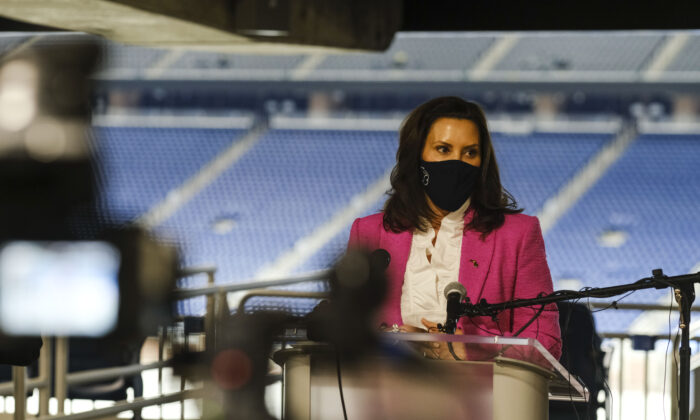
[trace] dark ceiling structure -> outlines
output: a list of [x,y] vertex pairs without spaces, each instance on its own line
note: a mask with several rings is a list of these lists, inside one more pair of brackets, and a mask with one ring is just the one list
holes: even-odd
[[659,30],[700,28],[699,6],[689,1],[668,2],[552,1],[517,2],[500,0],[482,1],[364,0],[208,0],[193,1],[149,0],[72,0],[57,2],[33,0],[6,0],[1,11],[0,31],[32,31],[65,30],[86,32],[123,42],[155,46],[184,45],[200,46],[253,43],[286,44],[380,51],[388,48],[396,31],[523,31],[546,30]]

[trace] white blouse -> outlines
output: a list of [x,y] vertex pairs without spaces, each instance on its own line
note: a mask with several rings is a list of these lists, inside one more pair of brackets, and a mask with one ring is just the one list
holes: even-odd
[[[421,322],[421,318],[438,323],[444,323],[446,319],[446,299],[444,295],[444,287],[454,281],[458,281],[459,274],[464,223],[464,214],[471,200],[467,200],[459,209],[446,215],[442,220],[434,245],[432,241],[435,237],[435,231],[431,226],[427,232],[414,231],[409,257],[407,262],[401,298],[401,311],[403,323],[425,329]],[[430,262],[427,256],[431,256]]]

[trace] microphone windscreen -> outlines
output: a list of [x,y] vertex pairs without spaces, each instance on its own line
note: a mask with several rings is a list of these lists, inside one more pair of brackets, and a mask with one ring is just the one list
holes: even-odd
[[370,260],[370,266],[376,269],[382,270],[382,271],[386,269],[389,265],[391,258],[390,253],[384,249],[380,248],[375,250],[371,253],[369,258]]
[[460,302],[466,295],[466,288],[460,283],[455,281],[450,283],[445,287],[444,292],[444,296],[447,298],[450,294],[454,293],[458,293],[460,297]]

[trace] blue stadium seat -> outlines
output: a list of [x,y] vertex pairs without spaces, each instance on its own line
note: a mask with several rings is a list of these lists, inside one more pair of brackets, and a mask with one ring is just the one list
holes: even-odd
[[189,51],[169,67],[173,69],[183,68],[188,69],[244,69],[250,70],[263,69],[292,69],[301,62],[305,56],[300,54],[290,55],[268,55],[246,54],[222,53],[216,53],[200,51]]
[[[697,219],[697,205],[700,194],[700,179],[696,165],[700,157],[700,135],[641,135],[627,151],[557,224],[545,237],[549,262],[554,280],[573,278],[581,280],[586,287],[602,287],[632,282],[651,275],[651,269],[662,268],[669,275],[686,274],[699,262],[700,246],[697,240],[700,229]],[[603,331],[625,331],[636,315],[632,312],[606,312],[596,313],[597,323]],[[628,236],[620,247],[606,247],[599,243],[599,235],[607,231],[616,231]],[[632,298],[635,302],[658,303],[669,291],[648,290],[635,293]]]
[[[335,261],[345,252],[349,237],[351,225],[347,225],[341,232],[337,234],[317,252],[293,271],[297,274],[322,269],[330,268]],[[372,214],[381,211],[388,196],[384,196],[368,208],[371,208],[366,214]]]
[[123,69],[142,70],[150,68],[156,64],[168,51],[164,49],[161,49],[119,44],[115,42],[107,41],[103,41],[104,53],[99,66],[103,69]]
[[515,71],[546,71],[550,70],[569,71],[621,71],[634,72],[642,70],[654,52],[662,43],[665,35],[653,34],[563,33],[556,36],[544,34],[531,34],[523,35],[509,53],[495,66],[494,70]]
[[516,135],[500,133],[492,133],[494,147],[504,187],[514,195],[520,207],[524,208],[526,214],[535,215],[540,211],[546,200],[554,195],[612,138],[612,134],[570,133],[547,133],[536,132],[526,135]]
[[665,70],[668,72],[691,71],[697,72],[700,71],[700,35],[695,34],[691,36],[686,44],[668,65]]
[[237,141],[244,131],[229,129],[196,129],[97,127],[94,131],[100,163],[100,174],[103,190],[103,206],[113,221],[120,222],[130,221],[141,215],[165,197],[171,189],[178,187],[229,145]]
[[387,51],[380,53],[349,53],[328,55],[325,60],[316,68],[322,72],[329,70],[449,70],[464,71],[472,68],[484,52],[495,40],[494,36],[476,35],[461,33],[448,33],[438,36],[433,34],[407,33],[398,33]]
[[165,49],[153,48],[130,45],[124,45],[95,36],[82,33],[67,33],[61,34],[38,35],[36,42],[31,45],[35,48],[50,48],[56,45],[68,45],[91,40],[98,43],[102,47],[102,52],[98,65],[98,72],[120,72],[127,71],[128,77],[143,77],[143,71],[155,65],[159,59],[163,57],[167,52]]
[[[182,240],[188,266],[214,262],[218,266],[217,281],[224,283],[248,280],[264,267],[290,248],[300,239],[328,220],[393,165],[397,143],[395,131],[271,130],[244,156],[191,201],[165,222],[161,229],[170,232]],[[235,225],[229,233],[219,235],[213,232],[211,225],[221,218],[230,218]],[[185,314],[198,314],[204,309],[201,303],[186,303],[181,307]],[[189,286],[199,284],[185,280],[182,285]]]

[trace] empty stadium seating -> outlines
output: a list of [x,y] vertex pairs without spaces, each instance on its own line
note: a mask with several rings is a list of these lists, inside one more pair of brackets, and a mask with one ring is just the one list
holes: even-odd
[[161,49],[133,46],[127,46],[108,41],[104,41],[104,53],[100,63],[103,70],[117,71],[122,70],[136,70],[141,71],[153,67],[168,51]]
[[398,34],[389,49],[383,53],[361,53],[328,55],[325,59],[317,68],[320,72],[314,73],[312,77],[317,77],[323,74],[329,74],[328,70],[454,70],[463,71],[471,68],[482,54],[494,42],[494,37],[487,35],[451,34],[447,33],[440,36],[421,34]]
[[94,131],[100,163],[100,175],[103,187],[103,196],[105,208],[112,219],[118,222],[130,221],[146,212],[159,201],[164,199],[171,189],[178,187],[225,148],[235,142],[244,131],[229,129],[194,129],[114,127],[99,127]]
[[[545,237],[550,267],[554,280],[576,278],[588,287],[601,287],[632,282],[651,275],[651,269],[663,268],[668,275],[686,274],[699,262],[700,248],[698,241],[697,205],[700,194],[700,179],[696,164],[700,156],[700,135],[641,135],[628,150],[558,223]],[[598,324],[604,331],[624,331],[638,313],[606,311],[597,314]],[[668,291],[645,291],[635,293],[629,300],[656,304]],[[600,235],[611,231],[618,232],[627,239],[619,246],[606,246],[601,243]]]
[[698,34],[691,36],[686,44],[669,64],[666,69],[667,72],[696,72],[700,71],[700,37]]
[[[388,131],[271,130],[245,155],[158,229],[182,241],[186,265],[213,263],[219,267],[217,278],[221,283],[247,281],[340,210],[393,165],[397,133]],[[554,281],[577,279],[585,286],[600,287],[629,282],[649,275],[653,268],[662,267],[670,274],[686,273],[694,266],[697,250],[693,203],[697,202],[700,186],[694,163],[700,155],[698,136],[668,135],[641,135],[594,187],[545,235],[549,261]],[[117,128],[97,128],[104,162],[105,198],[113,218],[124,221],[138,217],[238,138],[241,130],[189,129]],[[537,214],[546,200],[552,196],[610,140],[613,134],[535,133],[521,135],[498,133],[492,134],[504,184],[528,214]],[[294,274],[328,268],[346,247],[349,225],[309,258],[293,269]],[[249,300],[249,309],[284,308],[296,313],[306,313],[316,301],[258,298]],[[602,329],[621,331],[638,313],[607,311],[597,315]],[[603,246],[599,235],[613,231],[627,237],[620,247]],[[181,312],[195,315],[203,311],[203,300],[182,304]],[[634,301],[656,302],[663,295],[658,292],[638,292]],[[288,290],[325,291],[324,284],[310,283],[287,287]],[[231,225],[230,231],[216,233],[214,225],[222,219]],[[369,206],[368,214],[380,210],[385,197]],[[203,285],[198,279],[189,279],[182,286]]]
[[551,197],[584,166],[603,145],[613,137],[612,133],[602,134],[578,133],[536,133],[526,135],[510,135],[495,133],[493,139],[495,151],[501,173],[503,185],[510,191],[527,214],[535,215],[539,212],[547,199]]
[[594,33],[578,34],[567,33],[556,36],[537,35],[523,35],[512,49],[496,66],[493,70],[526,71],[551,70],[586,71],[621,71],[634,72],[643,69],[644,65],[650,58],[663,39],[663,35],[655,34],[625,34]]
[[[86,38],[97,40],[104,48],[98,77],[109,79],[146,79],[150,78],[219,80],[234,79],[305,80],[390,80],[394,79],[417,80],[465,80],[469,71],[486,56],[504,35],[488,33],[433,33],[399,32],[386,52],[370,53],[361,52],[339,54],[328,52],[313,54],[265,54],[177,50],[123,45],[81,33],[37,33],[32,42],[37,46],[71,43]],[[603,74],[624,73],[630,75],[643,73],[669,38],[675,35],[656,32],[564,32],[552,37],[550,33],[509,34],[518,38],[515,44],[489,66],[495,76],[500,72],[548,72],[553,71],[598,73]],[[665,68],[669,74],[695,71],[698,67],[699,36],[691,33],[689,41]],[[0,38],[0,56],[31,37],[10,35]]]
[[[171,232],[182,240],[188,264],[215,263],[218,267],[217,278],[221,283],[248,280],[266,265],[273,263],[278,256],[294,246],[296,242],[348,204],[351,198],[377,179],[393,164],[396,145],[396,132],[285,130],[271,130],[259,140],[258,144],[198,195],[163,224],[161,230]],[[230,219],[234,227],[229,233],[221,234],[213,233],[213,224],[222,219]],[[200,306],[195,312],[204,308]]]
[[168,71],[163,74],[167,75],[176,75],[188,70],[244,70],[289,70],[295,68],[303,60],[305,56],[299,54],[285,55],[267,55],[219,53],[200,51],[189,51],[184,54],[168,67]]
[[98,71],[102,77],[113,77],[117,76],[133,78],[139,78],[144,77],[144,70],[153,67],[161,57],[168,52],[164,49],[152,48],[129,45],[124,45],[95,36],[79,33],[54,33],[50,34],[38,33],[32,39],[31,47],[42,48],[50,48],[56,45],[69,45],[88,40],[98,43],[103,50],[98,63]]

